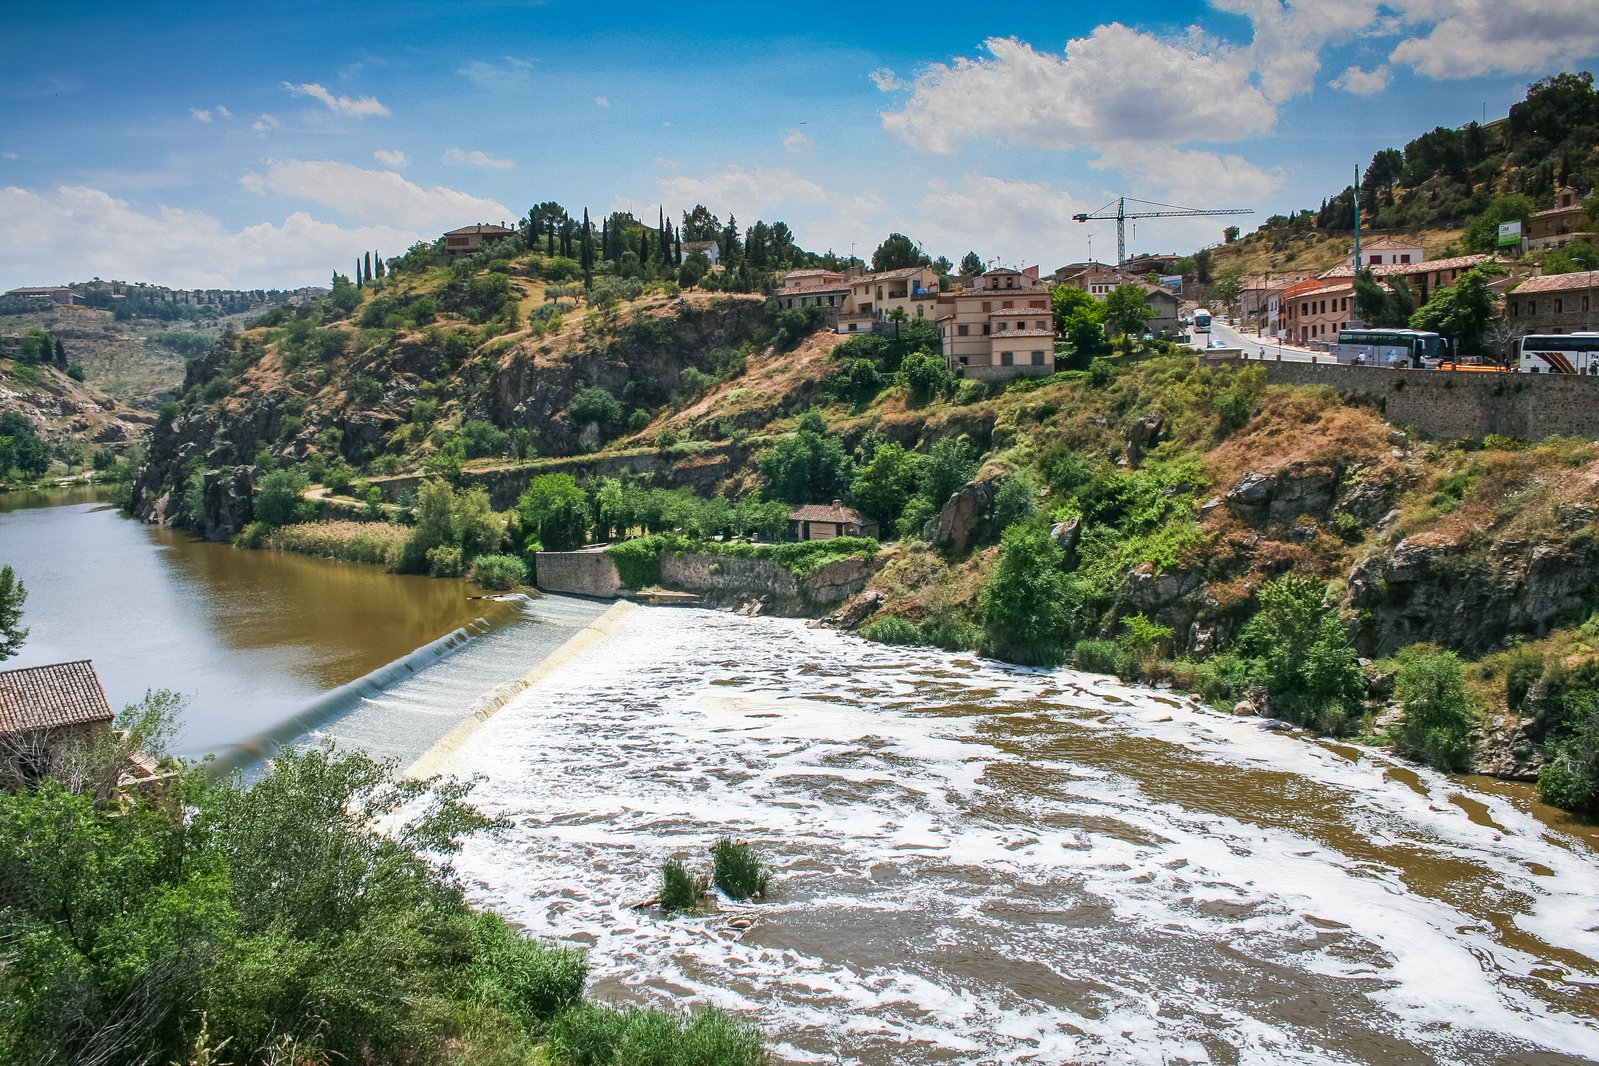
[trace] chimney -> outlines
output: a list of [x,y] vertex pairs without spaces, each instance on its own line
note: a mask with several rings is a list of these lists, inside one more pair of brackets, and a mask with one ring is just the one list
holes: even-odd
[[835,508],[839,508],[843,507],[841,499],[834,499],[832,502],[832,506]]
[[1543,273],[1543,268],[1541,263],[1534,263],[1531,268],[1531,277],[1541,277]]

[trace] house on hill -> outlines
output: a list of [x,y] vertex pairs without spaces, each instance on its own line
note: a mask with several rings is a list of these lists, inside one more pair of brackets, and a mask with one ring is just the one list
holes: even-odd
[[946,363],[957,376],[986,381],[1006,380],[1021,376],[1045,376],[1055,371],[1052,287],[1041,283],[1036,266],[1021,271],[998,267],[983,274],[973,286],[939,295],[937,324]]
[[9,290],[4,295],[10,297],[16,297],[67,306],[81,305],[85,302],[83,297],[71,288],[64,286],[53,286],[49,287],[25,287]]
[[1590,331],[1595,327],[1594,300],[1599,294],[1599,269],[1556,275],[1543,275],[1526,279],[1507,294],[1503,317],[1517,335],[1538,334],[1565,334]]
[[681,244],[682,259],[686,262],[693,254],[698,253],[705,258],[710,265],[717,265],[720,260],[720,243],[714,240],[704,240],[700,241],[686,241]]
[[1562,187],[1557,189],[1555,207],[1533,213],[1529,220],[1526,244],[1529,249],[1557,248],[1576,240],[1592,240],[1595,236],[1586,224],[1586,211],[1582,197],[1573,187]]
[[861,536],[874,538],[878,536],[878,525],[853,508],[844,506],[840,500],[834,500],[830,505],[808,504],[794,509],[789,516],[789,539],[801,541],[820,540],[843,536]]
[[479,223],[446,232],[443,236],[446,254],[452,257],[477,252],[486,244],[492,243],[513,235],[514,231],[504,226]]
[[[1425,259],[1424,250],[1419,242],[1395,238],[1384,235],[1362,242],[1360,246],[1361,265],[1373,267],[1419,263]],[[1345,259],[1345,266],[1355,267],[1353,248]]]

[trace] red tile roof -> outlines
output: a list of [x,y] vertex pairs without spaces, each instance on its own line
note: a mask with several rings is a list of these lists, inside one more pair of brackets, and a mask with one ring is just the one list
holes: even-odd
[[110,723],[114,715],[91,662],[84,660],[0,672],[0,734],[90,724],[98,722]]
[[801,506],[790,512],[789,519],[793,521],[826,522],[840,524],[865,525],[868,521],[862,513],[857,510],[838,503],[828,505],[809,504]]
[[1577,271],[1577,272],[1528,278],[1511,291],[1516,295],[1554,292],[1579,291],[1599,287],[1599,271]]
[[1014,329],[999,331],[990,335],[993,341],[997,342],[1007,337],[1054,337],[1053,329]]

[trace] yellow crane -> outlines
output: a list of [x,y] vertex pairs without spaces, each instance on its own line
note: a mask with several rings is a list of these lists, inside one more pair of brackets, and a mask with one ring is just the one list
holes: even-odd
[[[1082,222],[1114,219],[1117,223],[1118,258],[1117,265],[1118,269],[1124,268],[1126,262],[1125,239],[1126,220],[1159,217],[1212,216],[1253,214],[1253,209],[1190,209],[1124,197],[1120,197],[1093,213],[1078,213],[1073,216],[1075,221]],[[1127,212],[1127,203],[1141,204],[1161,210]],[[1114,204],[1114,213],[1109,212]]]

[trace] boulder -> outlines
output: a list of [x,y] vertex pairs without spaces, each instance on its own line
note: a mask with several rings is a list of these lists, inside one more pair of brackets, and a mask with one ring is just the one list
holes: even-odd
[[937,515],[925,525],[923,535],[928,542],[958,553],[964,551],[982,522],[991,515],[999,481],[988,479],[970,482],[955,492],[945,503]]
[[1065,521],[1053,524],[1050,529],[1051,539],[1063,550],[1062,569],[1069,572],[1077,567],[1077,546],[1081,531],[1081,517],[1074,517]]
[[822,621],[827,625],[846,630],[855,630],[878,610],[887,599],[882,592],[874,589],[865,591],[847,601]]
[[1145,454],[1159,442],[1164,426],[1164,416],[1158,411],[1151,411],[1141,416],[1132,423],[1127,432],[1127,442],[1124,452],[1124,458],[1127,464],[1134,466],[1141,462]]

